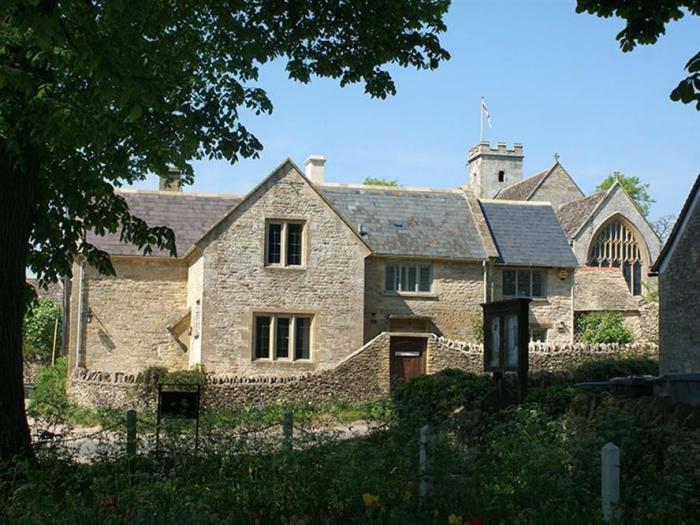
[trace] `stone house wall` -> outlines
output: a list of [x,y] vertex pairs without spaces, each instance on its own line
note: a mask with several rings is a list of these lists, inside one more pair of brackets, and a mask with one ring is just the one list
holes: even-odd
[[[300,173],[286,162],[207,235],[201,244],[203,294],[201,308],[201,363],[206,370],[244,375],[294,375],[333,367],[363,344],[365,258],[370,250]],[[294,313],[312,315],[311,360],[253,360],[253,326],[255,313]],[[304,221],[304,263],[300,268],[275,268],[264,266],[266,220],[274,219]]]
[[[163,366],[174,369],[187,368],[188,362],[187,352],[179,345],[166,328],[173,315],[185,307],[187,268],[181,261],[143,258],[116,258],[112,261],[116,276],[101,275],[93,268],[85,266],[82,292],[79,283],[73,285],[74,296],[71,301],[71,336],[68,350],[71,368],[76,365],[79,293],[83,295],[82,333],[79,353],[81,357],[77,366],[109,372],[117,371],[135,373],[149,366]],[[89,308],[91,320],[87,322]]]
[[[534,298],[530,304],[530,325],[547,329],[547,342],[551,344],[567,344],[572,342],[573,334],[572,288],[574,278],[572,269],[565,269],[566,275],[565,279],[560,278],[558,269],[549,268],[544,270],[545,274],[544,292],[546,296],[542,298]],[[503,270],[510,269],[518,269],[501,266],[495,266],[492,272],[493,297],[495,301],[503,300]]]
[[584,197],[584,195],[575,183],[560,164],[557,163],[550,174],[544,180],[531,198],[531,200],[550,202],[555,210],[565,204]]
[[668,254],[662,265],[659,280],[660,314],[659,324],[660,354],[660,366],[662,374],[680,373],[700,373],[700,288],[700,205],[690,206],[685,226],[675,240],[674,248]]
[[364,298],[365,304],[365,319],[364,324],[365,340],[372,339],[380,333],[390,329],[389,315],[410,316],[427,316],[433,319],[433,332],[446,337],[474,341],[476,335],[472,333],[474,316],[481,316],[481,305],[484,301],[483,269],[481,263],[467,262],[451,262],[435,260],[424,260],[419,262],[432,263],[433,281],[433,288],[430,293],[400,294],[385,291],[385,263],[390,262],[418,262],[371,256],[366,261]]

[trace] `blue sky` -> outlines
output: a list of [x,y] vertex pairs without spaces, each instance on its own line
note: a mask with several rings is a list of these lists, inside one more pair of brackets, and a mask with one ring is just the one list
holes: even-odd
[[[326,180],[333,182],[360,182],[368,176],[396,179],[404,186],[455,187],[465,182],[467,148],[479,141],[479,97],[484,95],[491,111],[494,128],[486,130],[486,140],[524,143],[526,176],[550,166],[555,152],[585,192],[591,192],[599,181],[614,170],[637,176],[649,185],[656,202],[649,217],[678,212],[700,168],[700,114],[693,106],[672,102],[667,96],[684,75],[683,67],[699,47],[700,17],[688,17],[667,26],[667,32],[656,45],[639,47],[630,53],[622,53],[615,38],[624,22],[575,13],[574,1],[500,1],[478,2],[455,0],[449,12],[442,44],[453,56],[436,71],[392,70],[399,91],[395,97],[376,101],[365,95],[361,86],[340,88],[336,81],[316,78],[307,86],[288,80],[281,61],[263,67],[260,82],[275,106],[271,116],[246,116],[244,121],[266,147],[258,159],[241,161],[232,166],[226,162],[206,161],[195,162],[196,183],[185,191],[246,193],[287,156],[302,166],[309,153],[327,156]],[[155,188],[158,184],[151,178],[138,186]]]

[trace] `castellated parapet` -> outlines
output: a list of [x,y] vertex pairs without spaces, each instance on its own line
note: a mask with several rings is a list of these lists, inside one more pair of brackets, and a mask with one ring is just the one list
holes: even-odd
[[511,157],[520,157],[522,160],[523,154],[523,145],[519,143],[514,143],[512,148],[509,148],[505,142],[497,142],[495,148],[491,147],[491,143],[488,141],[482,141],[471,148],[470,147],[468,159],[470,162],[477,157],[484,154],[491,155],[495,155]]
[[482,141],[470,149],[468,155],[469,185],[477,198],[492,198],[502,189],[521,181],[523,177],[523,144],[516,143],[510,148],[504,142],[498,142],[493,148],[489,141]]

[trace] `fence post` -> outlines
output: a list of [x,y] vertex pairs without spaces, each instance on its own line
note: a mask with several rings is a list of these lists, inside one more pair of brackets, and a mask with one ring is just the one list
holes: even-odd
[[620,449],[610,441],[601,448],[601,493],[602,511],[603,517],[606,522],[617,522],[619,518],[620,482]]
[[432,470],[433,456],[432,458],[433,430],[431,424],[426,424],[420,429],[419,446],[419,473],[420,477],[419,490],[419,494],[422,500],[431,495],[433,487]]
[[136,427],[137,419],[137,412],[133,409],[127,410],[126,424],[127,422],[126,445],[126,449],[127,455],[132,457],[136,455],[136,443],[137,425]]
[[293,410],[286,410],[284,413],[282,427],[285,444],[288,448],[292,448],[293,436]]

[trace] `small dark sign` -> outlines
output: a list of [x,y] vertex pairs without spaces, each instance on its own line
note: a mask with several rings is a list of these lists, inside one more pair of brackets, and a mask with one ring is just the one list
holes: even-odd
[[161,390],[159,402],[161,417],[166,418],[197,419],[199,410],[199,391],[165,391]]

